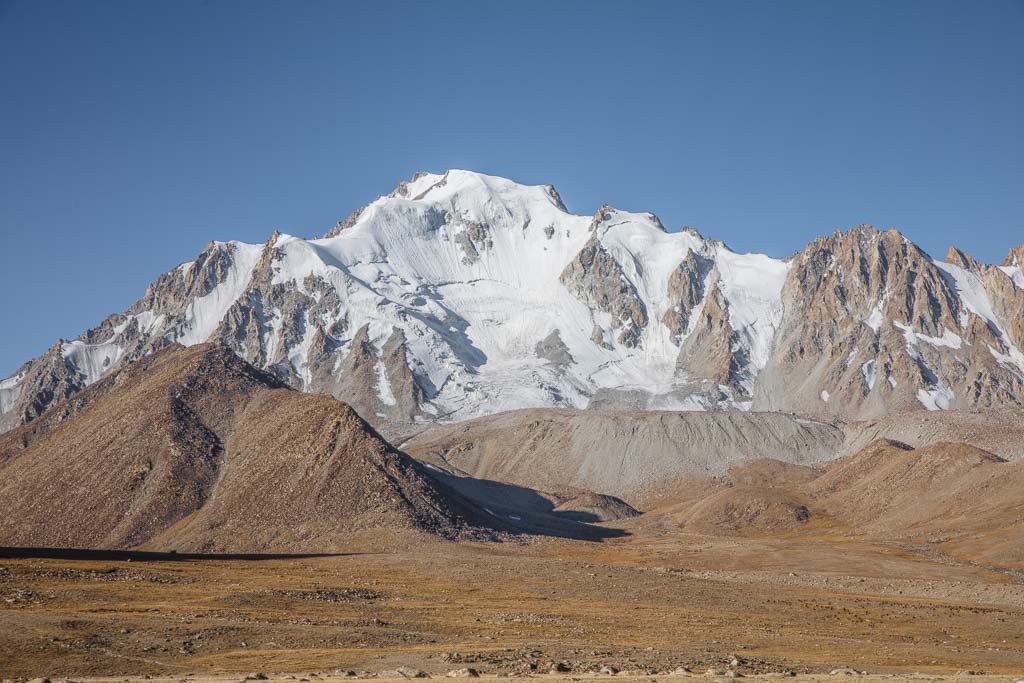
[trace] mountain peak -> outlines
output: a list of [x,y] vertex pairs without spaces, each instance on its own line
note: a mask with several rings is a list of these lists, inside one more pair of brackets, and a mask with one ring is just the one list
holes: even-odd
[[1002,265],[1007,266],[1011,266],[1024,267],[1024,244],[1020,244],[1020,245],[1010,248],[1008,252],[1007,256]]
[[977,270],[980,265],[975,258],[955,246],[951,246],[947,252],[944,261],[951,264],[956,265],[967,270]]

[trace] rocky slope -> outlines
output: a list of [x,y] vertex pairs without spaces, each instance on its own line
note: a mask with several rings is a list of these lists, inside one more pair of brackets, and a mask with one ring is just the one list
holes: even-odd
[[0,383],[0,431],[24,423],[112,371],[171,343],[219,342],[295,389],[331,394],[352,404],[368,421],[402,434],[421,422],[454,421],[504,410],[533,407],[793,410],[819,417],[868,418],[903,409],[985,408],[1020,404],[1024,398],[1024,248],[1015,248],[1001,267],[982,264],[956,249],[937,262],[894,230],[883,232],[864,226],[816,240],[788,260],[738,253],[689,229],[669,234],[654,215],[602,207],[592,216],[572,215],[551,186],[529,186],[475,173],[453,170],[442,175],[421,174],[359,210],[317,240],[274,234],[264,244],[210,243],[197,258],[160,276],[138,302],[71,341],[62,340]]
[[351,533],[379,529],[411,529],[452,537],[467,531],[476,508],[455,493],[440,488],[416,463],[387,444],[350,407],[330,397],[295,392],[222,347],[200,345],[186,349],[175,344],[110,375],[0,439],[0,494],[6,513],[0,520],[0,545],[107,548],[130,547],[200,551],[333,551],[344,546]]
[[1000,268],[982,265],[953,248],[944,261],[935,261],[896,231],[879,232],[866,226],[817,240],[790,261],[790,273],[783,292],[787,312],[758,385],[756,406],[844,417],[873,417],[911,409],[988,408],[1020,404],[1024,380],[1024,358],[1019,331],[1024,310],[1024,281],[1015,260]]
[[755,460],[737,464],[725,475],[678,491],[641,520],[644,525],[710,535],[818,534],[862,537],[945,559],[948,554],[962,561],[994,563],[1018,569],[1024,565],[1024,504],[1019,493],[1024,483],[1024,460],[1009,462],[992,453],[964,443],[941,442],[918,448],[883,438],[844,458],[811,468],[772,460]]
[[971,411],[938,411],[934,412],[916,411],[885,416],[881,418],[844,424],[843,428],[847,435],[842,454],[854,454],[879,439],[897,440],[916,448],[942,442],[960,442],[992,452],[1007,460],[1024,459],[1024,409],[1006,408]]
[[746,412],[644,412],[592,410],[536,409],[508,412],[426,430],[401,446],[411,456],[440,468],[450,468],[472,476],[533,488],[576,487],[618,496],[642,509],[665,495],[676,495],[682,481],[689,485],[696,480],[725,474],[732,465],[751,459],[770,458],[801,464],[815,463],[839,457],[845,433],[832,425],[782,414]]
[[939,442],[916,450],[899,442],[880,440],[851,456],[838,461],[821,476],[805,486],[811,509],[822,509],[856,533],[878,538],[896,539],[908,544],[935,547],[942,551],[979,560],[1024,566],[1024,502],[1020,495],[1024,482],[1024,460],[1007,461],[990,452],[962,443]]

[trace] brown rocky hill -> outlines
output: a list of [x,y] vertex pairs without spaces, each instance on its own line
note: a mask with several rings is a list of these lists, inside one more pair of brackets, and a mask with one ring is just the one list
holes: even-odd
[[338,550],[353,533],[384,528],[422,530],[450,538],[466,531],[473,508],[456,494],[442,489],[422,471],[422,467],[380,438],[350,407],[328,396],[297,393],[220,346],[167,347],[107,377],[47,411],[40,418],[0,437],[0,496],[6,512],[0,520],[0,545],[169,549],[209,552],[313,552]]
[[854,455],[837,461],[821,476],[803,487],[813,509],[825,510],[844,525],[860,534],[911,543],[936,545],[975,557],[981,555],[990,560],[1024,564],[1024,460],[1008,462],[989,452],[963,443],[937,443],[915,449],[892,440],[879,440]]
[[746,536],[767,534],[820,533],[855,536],[936,554],[947,554],[961,560],[1024,567],[1024,461],[1007,461],[992,453],[964,443],[936,443],[916,449],[896,441],[880,439],[852,455],[813,468],[770,460],[752,461],[735,466],[724,476],[693,482],[648,515],[640,524],[673,528],[691,533]]

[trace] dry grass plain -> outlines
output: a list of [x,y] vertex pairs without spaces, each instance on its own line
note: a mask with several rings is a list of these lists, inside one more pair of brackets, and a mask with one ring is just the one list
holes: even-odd
[[547,675],[554,663],[565,662],[572,677],[591,675],[606,664],[646,681],[684,665],[703,675],[710,666],[723,674],[731,667],[748,677],[781,673],[824,674],[843,666],[877,675],[951,676],[966,669],[1012,681],[1024,677],[1024,580],[1018,572],[894,546],[820,534],[750,538],[725,538],[682,535],[643,518],[626,527],[631,534],[597,543],[553,539],[499,543],[452,543],[413,537],[354,537],[351,554],[259,560],[128,561],[112,559],[0,559],[0,672],[3,678],[170,676],[175,680],[225,674],[229,680],[254,671],[308,678],[345,669],[375,675],[409,665],[436,676],[468,666],[487,676],[524,674]]
[[[1004,683],[1015,680],[1005,676],[983,675],[939,675],[915,673],[911,674],[858,675],[854,678],[847,678],[843,675],[817,674],[798,674],[782,679],[796,683],[833,683],[844,680],[851,680],[857,683],[899,683],[904,681],[966,683]],[[531,678],[543,683],[563,683],[579,681],[590,683],[658,683],[659,676],[632,674],[616,674],[612,676],[597,674],[533,674]],[[252,680],[239,675],[223,674],[214,675],[150,677],[124,677],[116,679],[125,683],[215,683],[237,683],[241,681]],[[264,680],[270,683],[336,683],[361,679],[334,673],[318,672],[293,674],[269,675]],[[471,679],[475,683],[508,683],[508,676],[481,676]],[[780,677],[776,674],[754,675],[746,677],[752,683],[763,683],[779,681]],[[407,683],[410,678],[400,677],[375,676],[372,680],[378,683]],[[84,677],[75,680],[79,683],[108,683],[111,679],[99,677]],[[735,678],[692,675],[705,680],[726,683]],[[660,677],[666,681],[676,681],[687,680],[678,674]]]

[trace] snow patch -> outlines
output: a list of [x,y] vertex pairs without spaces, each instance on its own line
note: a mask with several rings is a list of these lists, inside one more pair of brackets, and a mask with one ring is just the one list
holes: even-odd
[[883,307],[884,303],[881,299],[876,305],[869,316],[864,322],[876,335],[884,322]]
[[746,387],[748,393],[752,391],[753,377],[768,364],[772,344],[783,316],[782,291],[790,265],[786,262],[759,254],[735,254],[722,246],[716,252],[716,263],[721,277],[720,288],[728,304],[729,322],[748,352],[751,374]]
[[13,407],[20,397],[21,391],[21,385],[25,377],[26,373],[22,372],[0,381],[0,413],[4,413],[8,411]]
[[378,359],[376,363],[376,373],[377,377],[376,386],[376,390],[380,400],[384,405],[393,406],[397,402],[388,378],[386,369],[383,363]]
[[[920,342],[924,342],[936,347],[945,347],[955,349],[960,349],[963,343],[962,337],[945,328],[942,337],[935,337],[914,331],[911,327],[893,320],[893,325],[903,331],[909,351],[911,347]],[[917,358],[916,351],[911,353],[912,357]]]
[[870,359],[861,366],[861,371],[865,382],[869,390],[873,389],[877,377],[876,366],[876,359]]
[[1024,378],[1024,374],[1022,374],[1021,369],[1020,359],[1010,355],[1001,353],[990,346],[988,346],[990,352],[999,364],[1012,371]]
[[1024,288],[1024,270],[1018,265],[1014,265],[1012,266],[999,266],[999,269],[1005,273],[1013,282],[1018,288]]
[[308,389],[312,381],[312,373],[309,367],[309,351],[315,336],[315,332],[310,323],[309,313],[307,311],[304,315],[303,336],[299,343],[289,350],[288,357],[292,366],[296,371],[303,384],[303,390]]
[[917,393],[917,397],[920,403],[929,411],[948,410],[952,400],[954,399],[954,392],[950,388],[940,385],[926,389],[919,389]]
[[[982,280],[978,274],[955,265],[939,261],[932,262],[947,274],[963,304],[971,311],[986,321],[1003,343],[1007,350],[1006,355],[1019,370],[1024,371],[1024,354],[1014,345],[994,311]],[[965,325],[967,320],[962,320],[960,324]]]
[[124,354],[124,348],[118,344],[111,341],[95,344],[88,344],[80,340],[74,340],[64,344],[61,349],[62,356],[79,372],[83,375],[86,385],[94,383],[119,362]]
[[225,244],[217,243],[219,248],[231,250],[232,264],[225,279],[206,295],[190,302],[185,312],[185,321],[175,341],[187,346],[203,343],[211,337],[230,308],[246,289],[262,251],[262,245],[251,245],[239,242],[230,242]]

